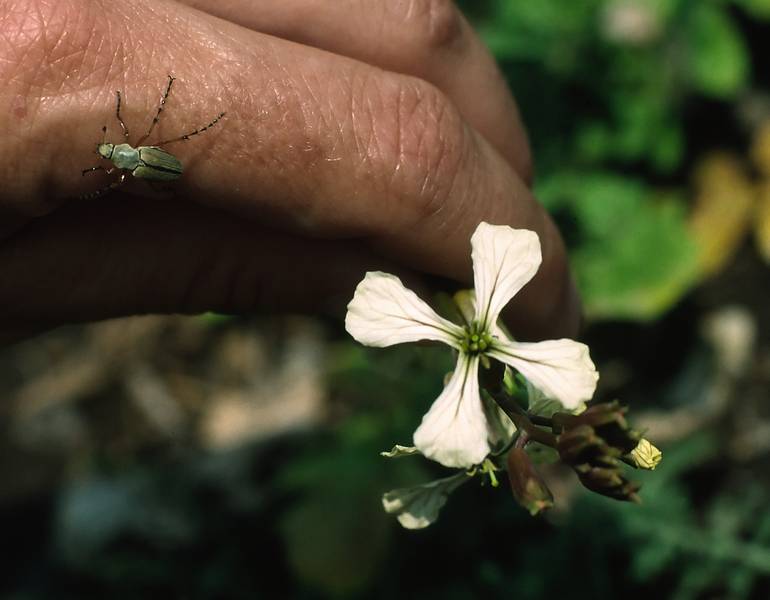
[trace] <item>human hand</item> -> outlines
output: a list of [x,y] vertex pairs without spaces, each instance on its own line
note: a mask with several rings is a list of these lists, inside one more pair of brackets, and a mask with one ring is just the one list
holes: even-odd
[[[537,231],[543,247],[543,267],[510,306],[509,325],[522,339],[575,334],[579,310],[558,231],[528,190],[531,157],[515,104],[488,53],[456,8],[448,0],[293,0],[254,2],[247,0],[137,0],[128,4],[83,0],[0,0],[0,159],[0,340],[65,323],[152,312],[291,310],[321,311],[343,307],[366,270],[382,269],[417,278],[440,276],[464,283],[472,281],[469,237],[480,220]],[[155,112],[168,73],[178,79],[150,143],[196,128],[223,110],[228,115],[209,132],[169,147],[186,168],[170,199],[147,197],[139,180],[122,191],[87,203],[72,199],[109,183],[104,175],[81,178],[79,173],[99,161],[92,152],[106,123],[109,141],[123,142],[114,107],[115,90],[123,91],[122,115],[135,139],[142,136]]]

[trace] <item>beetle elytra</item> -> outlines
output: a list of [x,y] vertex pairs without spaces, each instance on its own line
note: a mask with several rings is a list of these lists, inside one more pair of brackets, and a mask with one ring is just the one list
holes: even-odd
[[116,116],[121,126],[126,141],[120,144],[106,143],[107,126],[102,127],[103,137],[102,142],[97,145],[96,153],[114,164],[108,169],[101,165],[83,170],[82,174],[103,170],[109,175],[116,170],[121,171],[120,178],[106,187],[81,197],[91,199],[102,195],[121,186],[126,182],[128,175],[153,182],[166,182],[178,179],[183,174],[183,167],[175,156],[159,146],[186,140],[205,131],[216,124],[226,113],[221,113],[208,124],[189,133],[148,146],[141,145],[151,134],[161,115],[175,79],[169,74],[168,83],[155,115],[146,134],[133,146],[128,142],[129,131],[120,114],[121,104],[121,91],[116,91]]

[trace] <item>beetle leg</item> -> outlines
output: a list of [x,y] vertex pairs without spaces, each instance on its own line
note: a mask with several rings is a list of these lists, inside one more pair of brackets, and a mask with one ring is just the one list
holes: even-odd
[[203,127],[194,131],[172,139],[163,141],[156,144],[158,146],[163,146],[174,142],[186,140],[205,131],[216,124],[225,114],[225,112],[221,112],[215,119],[213,119],[210,123]]
[[[92,200],[101,197],[122,186],[127,181],[127,173],[122,173],[118,180],[105,187],[95,191],[86,193],[78,197],[81,200]],[[113,168],[108,171],[111,172]]]
[[129,135],[129,131],[122,118],[120,114],[121,102],[121,95],[120,91],[116,91],[116,116],[123,130],[125,138],[128,139]]
[[107,169],[103,166],[99,165],[94,167],[89,168],[82,171],[82,175],[100,170],[104,170],[107,174],[111,174],[115,169],[114,167]]
[[159,120],[170,92],[172,85],[175,80],[174,76],[168,75],[169,80],[165,91],[162,97],[155,116],[147,132],[135,145],[137,147],[141,146],[144,141],[149,137]]
[[106,170],[103,166],[99,165],[100,166],[96,166],[83,170],[82,172],[82,176],[85,176],[85,174],[93,172],[100,170]]

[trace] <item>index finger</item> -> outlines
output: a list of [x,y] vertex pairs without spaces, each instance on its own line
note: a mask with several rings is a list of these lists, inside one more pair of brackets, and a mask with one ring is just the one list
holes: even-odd
[[28,109],[16,144],[0,143],[0,163],[4,167],[1,203],[32,215],[46,210],[50,204],[88,189],[77,174],[90,163],[89,154],[102,123],[109,121],[114,134],[114,89],[125,91],[124,118],[128,124],[149,122],[166,74],[172,70],[179,80],[158,128],[158,137],[169,138],[208,122],[214,114],[226,109],[227,117],[213,130],[175,148],[187,171],[174,189],[177,197],[239,213],[303,235],[328,238],[364,238],[381,253],[423,271],[465,282],[472,281],[468,239],[480,220],[535,230],[540,235],[544,257],[542,270],[517,300],[521,314],[520,331],[574,327],[564,323],[569,282],[563,248],[554,226],[504,159],[466,122],[443,93],[422,80],[377,69],[360,62],[251,31],[173,3],[140,1],[119,5],[69,0],[55,4],[30,0],[13,5],[36,4],[4,17],[4,54],[24,56],[24,62],[3,62],[0,119],[9,119],[15,99],[24,96]]

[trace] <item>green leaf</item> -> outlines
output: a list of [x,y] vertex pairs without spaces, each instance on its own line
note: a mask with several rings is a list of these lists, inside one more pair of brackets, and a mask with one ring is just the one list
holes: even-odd
[[735,0],[736,4],[753,16],[760,19],[770,19],[770,0]]
[[732,20],[723,12],[712,5],[700,2],[691,14],[685,33],[688,46],[687,51],[687,69],[693,83],[703,94],[725,98],[733,96],[745,85],[748,79],[750,68],[748,51],[740,34]]
[[566,173],[548,178],[538,188],[538,195],[559,221],[571,246],[570,253],[588,315],[597,318],[651,319],[670,308],[694,283],[698,275],[696,247],[686,227],[684,209],[677,199],[656,198],[653,191],[640,182],[601,172],[587,173]]
[[450,494],[470,478],[464,471],[452,476],[411,487],[392,490],[383,495],[382,502],[387,513],[396,515],[400,524],[406,529],[422,529],[435,522],[441,509],[445,504]]
[[380,456],[388,458],[397,458],[401,457],[417,455],[421,454],[417,448],[413,446],[405,446],[396,444],[390,451],[386,451],[380,452]]
[[281,529],[286,544],[289,560],[296,574],[305,582],[319,588],[332,595],[346,595],[365,587],[380,565],[388,546],[392,529],[386,516],[378,505],[373,489],[367,486],[353,494],[336,493],[332,490],[316,493],[287,512],[281,521]]

